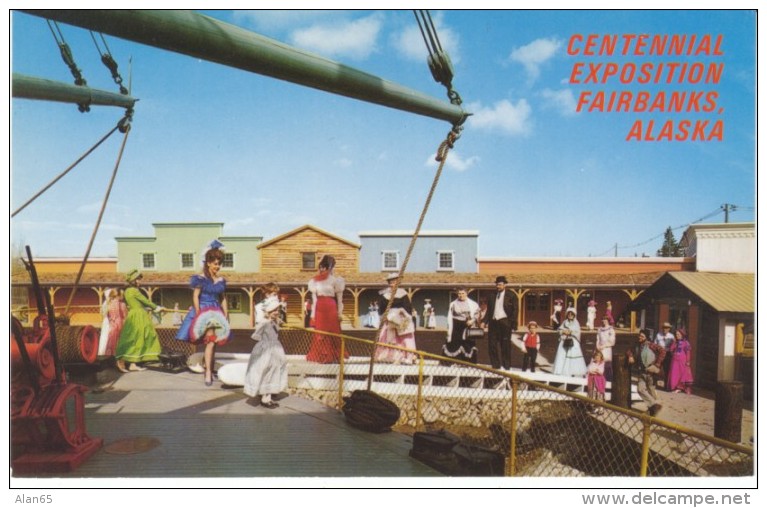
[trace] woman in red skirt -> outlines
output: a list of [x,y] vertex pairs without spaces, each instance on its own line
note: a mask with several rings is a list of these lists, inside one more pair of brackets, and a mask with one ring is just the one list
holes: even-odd
[[[333,256],[324,255],[319,264],[319,273],[309,281],[308,287],[312,295],[311,323],[318,332],[330,332],[336,334],[341,334],[340,324],[342,319],[343,305],[342,297],[345,286],[344,279],[334,275],[335,260]],[[306,357],[308,361],[320,363],[338,363],[341,355],[341,338],[316,332]],[[348,351],[344,353],[345,359],[349,357]]]

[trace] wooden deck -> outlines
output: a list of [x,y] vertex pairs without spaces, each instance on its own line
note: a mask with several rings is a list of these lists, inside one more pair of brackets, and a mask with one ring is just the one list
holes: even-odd
[[[298,477],[439,477],[440,473],[409,457],[411,437],[396,433],[373,434],[354,429],[346,424],[343,414],[315,402],[293,396],[282,399],[277,410],[249,405],[241,388],[224,389],[218,381],[211,388],[204,385],[202,375],[187,371],[174,374],[156,370],[120,374],[112,368],[98,372],[96,384],[89,382],[91,390],[86,395],[86,422],[88,435],[104,439],[104,447],[74,471],[66,473],[26,475],[34,479],[57,478],[55,485],[73,485],[68,480],[88,480],[100,486],[119,486],[120,479],[195,478],[193,485],[203,485],[204,479],[232,479]],[[108,453],[109,445],[123,439],[140,437],[158,439],[159,445],[143,453],[125,454]],[[12,473],[11,483],[31,485],[22,478]]]

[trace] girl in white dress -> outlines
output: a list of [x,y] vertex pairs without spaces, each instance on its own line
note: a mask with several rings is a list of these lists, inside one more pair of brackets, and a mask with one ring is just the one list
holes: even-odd
[[247,396],[254,398],[261,395],[260,404],[269,409],[280,407],[278,403],[272,400],[273,395],[277,395],[288,388],[288,379],[287,360],[284,349],[279,339],[280,313],[281,306],[279,300],[272,300],[265,305],[263,309],[268,319],[260,323],[257,327],[254,335],[258,341],[251,353],[248,364],[243,391]]

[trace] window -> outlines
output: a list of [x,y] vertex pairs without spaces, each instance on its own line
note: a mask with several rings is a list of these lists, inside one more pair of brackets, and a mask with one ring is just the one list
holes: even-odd
[[302,260],[302,270],[314,270],[316,267],[316,252],[301,252]]
[[142,269],[155,269],[155,253],[142,253]]
[[234,267],[234,253],[224,253],[223,256],[222,265],[221,263],[222,268],[231,269],[235,268]]
[[538,295],[538,310],[545,311],[549,312],[550,308],[550,294],[546,292],[539,292]]
[[383,270],[399,270],[399,251],[382,251],[382,262]]
[[238,292],[226,292],[225,294],[227,302],[227,307],[229,312],[243,312],[242,301],[242,294]]
[[538,293],[528,292],[525,296],[525,311],[533,311],[537,310],[538,298]]
[[181,253],[181,269],[194,269],[194,253]]
[[438,271],[454,271],[454,251],[437,251],[438,261]]

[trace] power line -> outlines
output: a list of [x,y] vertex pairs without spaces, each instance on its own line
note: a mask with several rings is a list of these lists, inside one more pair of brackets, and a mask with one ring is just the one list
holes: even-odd
[[[753,207],[746,207],[735,205],[724,205],[718,208],[694,221],[671,228],[671,231],[675,231],[703,221],[725,211],[724,206],[728,206],[730,210],[753,210]],[[648,239],[638,243],[630,245],[617,245],[617,243],[594,257],[600,257],[605,255],[614,250],[617,258],[617,249],[623,249],[634,248],[642,246],[654,241],[662,237],[666,234],[666,229],[663,232]]]

